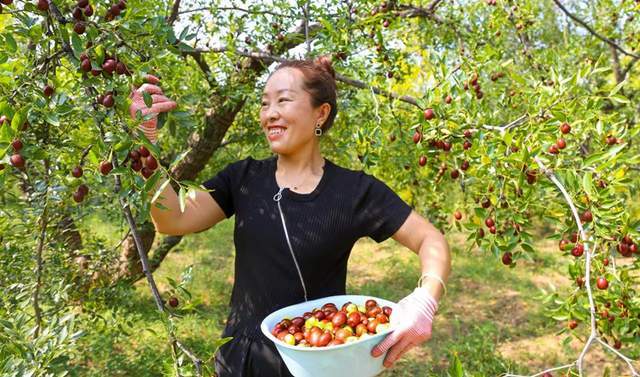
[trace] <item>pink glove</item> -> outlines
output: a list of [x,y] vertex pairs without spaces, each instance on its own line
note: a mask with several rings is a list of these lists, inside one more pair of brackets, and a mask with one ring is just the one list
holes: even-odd
[[431,337],[432,329],[432,322],[438,307],[438,303],[428,291],[425,287],[418,287],[409,295],[401,300],[393,311],[391,318],[391,328],[395,330],[389,335],[372,350],[372,356],[378,357],[389,350],[384,363],[385,367],[391,367],[395,361],[411,348],[422,343]]
[[[142,122],[138,128],[154,145],[157,141],[157,114],[175,109],[177,105],[175,102],[164,96],[161,88],[157,85],[161,81],[153,75],[148,75],[144,78],[147,82],[131,93],[132,103],[129,109],[131,117],[135,120],[137,111],[141,111],[142,116],[149,114],[155,114],[154,118]],[[150,108],[144,103],[143,92],[150,93],[153,101]]]

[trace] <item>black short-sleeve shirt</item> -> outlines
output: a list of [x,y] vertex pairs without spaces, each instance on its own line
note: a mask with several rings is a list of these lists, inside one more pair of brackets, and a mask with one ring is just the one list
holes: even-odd
[[[231,358],[230,352],[245,353],[236,363],[242,362],[246,366],[249,349],[246,338],[255,340],[262,336],[259,327],[262,319],[275,310],[304,301],[304,292],[286,240],[281,218],[274,196],[279,190],[275,175],[277,164],[277,155],[263,160],[256,160],[250,157],[231,164],[203,184],[228,217],[235,215],[234,240],[236,252],[235,261],[235,276],[230,305],[231,309],[224,335],[244,340],[244,350],[232,341],[227,350],[227,359]],[[411,208],[385,184],[372,175],[338,166],[325,158],[324,172],[315,190],[307,194],[299,194],[284,188],[280,202],[292,247],[300,267],[309,300],[334,295],[345,294],[347,263],[352,247],[359,238],[367,236],[380,243],[394,234],[410,215]]]

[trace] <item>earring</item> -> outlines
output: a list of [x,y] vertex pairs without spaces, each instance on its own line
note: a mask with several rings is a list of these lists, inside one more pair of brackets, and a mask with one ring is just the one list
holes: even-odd
[[318,137],[322,136],[323,132],[323,131],[319,122],[316,126],[315,131],[315,135]]

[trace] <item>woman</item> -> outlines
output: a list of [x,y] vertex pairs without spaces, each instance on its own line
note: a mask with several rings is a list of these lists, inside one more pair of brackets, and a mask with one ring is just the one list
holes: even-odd
[[[263,92],[259,121],[275,156],[262,160],[248,158],[231,164],[203,184],[209,191],[198,192],[193,200],[187,200],[185,211],[180,213],[176,192],[168,184],[158,200],[168,211],[152,206],[151,215],[157,231],[168,235],[182,235],[202,231],[235,214],[235,278],[227,325],[222,335],[234,338],[221,348],[216,359],[216,371],[221,376],[291,376],[273,344],[262,335],[259,328],[262,318],[277,309],[304,301],[328,296],[345,294],[347,263],[352,246],[361,237],[368,236],[379,242],[391,237],[419,255],[423,274],[416,289],[400,302],[393,317],[396,329],[371,351],[376,358],[386,353],[384,365],[389,367],[408,350],[430,338],[432,321],[450,271],[450,254],[444,237],[434,226],[414,211],[382,182],[371,175],[339,167],[321,155],[320,140],[332,125],[337,112],[335,74],[328,58],[322,57],[314,61],[292,61],[281,64],[269,77]],[[133,93],[132,117],[139,108],[144,114],[170,111],[176,104],[161,94],[157,79],[152,77],[152,84],[145,84]],[[142,129],[152,142],[156,141],[155,119],[143,123]],[[142,100],[142,90],[152,93],[154,105],[148,110]]]

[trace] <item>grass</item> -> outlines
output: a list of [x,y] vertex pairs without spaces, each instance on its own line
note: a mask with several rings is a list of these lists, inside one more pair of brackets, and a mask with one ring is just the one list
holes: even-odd
[[[535,245],[539,253],[533,261],[518,261],[517,268],[506,268],[496,258],[477,249],[465,253],[461,234],[448,234],[452,251],[453,272],[448,283],[448,294],[441,302],[439,312],[434,322],[432,339],[408,352],[394,367],[382,373],[382,377],[421,376],[446,376],[453,354],[458,356],[469,376],[497,376],[504,372],[532,374],[543,369],[573,361],[579,353],[581,345],[577,340],[568,345],[569,357],[560,345],[565,336],[557,334],[563,325],[544,317],[544,308],[539,300],[540,288],[548,289],[550,283],[559,288],[568,287],[571,282],[558,271],[564,258],[556,252],[555,242],[542,240]],[[178,336],[203,359],[212,357],[214,340],[218,338],[224,327],[233,280],[233,221],[225,221],[209,231],[186,237],[172,252],[155,274],[161,292],[169,289],[167,278],[178,279],[187,266],[192,266],[192,280],[187,286],[194,299],[181,305],[195,308],[177,321]],[[83,338],[75,369],[70,373],[80,376],[103,376],[107,369],[110,376],[155,376],[172,374],[170,351],[166,341],[166,331],[158,318],[146,281],[140,281],[129,301],[113,306],[119,309],[115,318],[108,314]],[[382,297],[397,301],[413,290],[419,274],[418,256],[391,240],[379,244],[363,238],[354,247],[349,265],[347,292]],[[628,374],[623,364],[615,362],[612,356],[598,350],[588,358],[588,376],[601,376],[608,367],[612,375],[623,376]],[[586,325],[577,329],[586,334]]]

